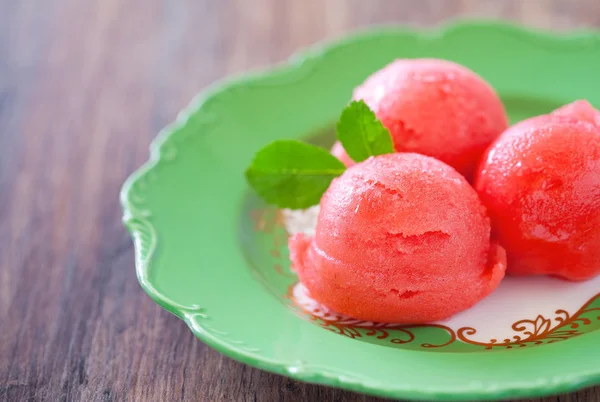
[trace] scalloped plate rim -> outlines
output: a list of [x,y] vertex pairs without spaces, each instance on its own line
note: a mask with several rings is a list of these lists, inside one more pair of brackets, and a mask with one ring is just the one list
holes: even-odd
[[337,387],[378,396],[393,398],[438,400],[442,401],[473,399],[495,400],[510,397],[535,397],[572,391],[600,383],[600,369],[550,379],[544,378],[506,385],[502,383],[480,383],[476,386],[465,387],[460,393],[452,390],[415,388],[401,381],[392,387],[352,378],[351,374],[336,372],[323,367],[307,365],[300,368],[246,351],[238,346],[212,334],[200,325],[195,325],[192,315],[160,293],[144,275],[152,259],[141,261],[141,247],[137,240],[141,233],[130,223],[137,218],[130,197],[131,190],[137,182],[165,161],[160,149],[166,141],[176,130],[185,126],[189,117],[200,109],[206,101],[232,88],[290,74],[298,70],[304,63],[311,62],[315,63],[326,57],[328,53],[355,41],[381,35],[408,35],[425,39],[442,37],[456,30],[483,29],[503,30],[519,36],[569,46],[582,41],[592,41],[600,43],[600,33],[589,29],[581,29],[567,33],[555,34],[546,31],[524,27],[514,24],[495,20],[475,19],[455,19],[434,28],[382,24],[352,31],[338,39],[321,41],[293,54],[285,61],[219,80],[200,92],[178,114],[175,120],[162,129],[151,143],[149,159],[126,179],[120,191],[120,201],[123,212],[123,223],[134,241],[136,271],[141,287],[160,306],[182,319],[199,339],[215,350],[231,358],[254,367],[306,382]]

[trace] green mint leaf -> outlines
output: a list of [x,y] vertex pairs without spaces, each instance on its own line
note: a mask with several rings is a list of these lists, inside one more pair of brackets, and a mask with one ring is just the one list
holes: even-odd
[[262,148],[256,155],[251,165],[246,171],[246,178],[253,189],[267,202],[283,208],[298,209],[307,208],[320,202],[320,198],[327,189],[332,179],[344,173],[345,167],[339,160],[324,149],[295,140],[278,140]]
[[360,162],[372,156],[390,153],[394,152],[393,142],[389,132],[377,118],[375,114],[367,105],[364,101],[360,100],[351,102],[343,111],[337,126],[337,136],[349,156],[356,162]]

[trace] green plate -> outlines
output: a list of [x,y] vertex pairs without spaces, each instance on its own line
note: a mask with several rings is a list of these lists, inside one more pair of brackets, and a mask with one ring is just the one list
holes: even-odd
[[[433,32],[388,27],[356,34],[335,43],[317,46],[290,58],[288,62],[273,69],[221,83],[197,97],[151,145],[151,160],[129,178],[121,192],[124,220],[135,241],[137,275],[144,290],[161,306],[180,317],[202,341],[232,358],[266,370],[298,379],[387,397],[438,400],[514,398],[564,392],[600,382],[600,281],[589,282],[576,289],[583,299],[554,292],[550,299],[544,291],[566,285],[541,282],[518,282],[503,286],[522,299],[503,298],[501,290],[484,301],[485,306],[445,323],[405,327],[355,321],[319,308],[302,292],[289,268],[285,214],[261,203],[249,189],[242,174],[256,151],[270,141],[283,138],[307,138],[327,145],[334,141],[330,129],[358,83],[395,58],[435,57],[453,60],[478,72],[499,91],[512,121],[543,113],[580,97],[600,106],[600,34],[587,33],[558,37],[497,23],[456,23]],[[516,311],[522,315],[505,320]]]

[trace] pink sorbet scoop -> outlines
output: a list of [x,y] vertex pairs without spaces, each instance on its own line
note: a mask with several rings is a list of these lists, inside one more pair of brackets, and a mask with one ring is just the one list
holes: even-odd
[[516,123],[497,139],[487,152],[481,163],[475,182],[475,186],[492,219],[494,235],[507,251],[508,275],[550,275],[573,281],[588,280],[600,274],[600,113],[586,101],[580,100],[564,106],[547,115],[538,116]]
[[341,176],[334,180],[322,199],[315,237],[296,234],[289,241],[292,265],[313,298],[334,311],[362,320],[408,324],[423,323],[444,319],[472,306],[493,291],[504,277],[506,256],[503,249],[496,245],[490,246],[490,222],[476,193],[462,176],[451,167],[431,157],[409,153],[398,153],[374,157],[351,167]]
[[[448,164],[467,177],[471,178],[481,156],[491,142],[507,128],[508,120],[502,103],[492,87],[477,74],[465,67],[449,61],[436,59],[398,59],[373,74],[361,85],[354,90],[353,99],[357,100],[362,99],[374,112],[383,125],[389,129],[397,152],[414,152],[432,156]],[[354,163],[340,146],[336,145],[332,150],[333,154],[348,166]]]

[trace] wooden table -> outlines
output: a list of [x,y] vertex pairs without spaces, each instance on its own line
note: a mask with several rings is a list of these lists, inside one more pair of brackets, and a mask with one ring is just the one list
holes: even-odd
[[[375,401],[362,395],[301,383],[260,371],[223,357],[194,338],[183,322],[155,305],[142,291],[134,275],[132,242],[122,226],[118,192],[125,177],[147,159],[149,142],[197,92],[220,77],[282,60],[301,47],[375,22],[432,25],[454,16],[484,16],[510,19],[541,28],[560,30],[600,26],[600,1],[472,0],[453,1],[293,0],[0,0],[0,401],[176,401]],[[600,401],[599,387],[543,401]]]

